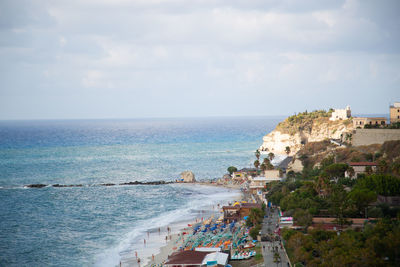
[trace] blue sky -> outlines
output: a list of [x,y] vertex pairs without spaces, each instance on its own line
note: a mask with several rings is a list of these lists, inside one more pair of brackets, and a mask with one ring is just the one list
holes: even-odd
[[256,0],[80,0],[38,1],[2,0],[0,4],[0,119],[43,119],[225,116],[250,115],[287,115],[302,111],[333,107],[340,108],[350,105],[354,113],[387,113],[389,104],[400,99],[400,1],[384,1]]

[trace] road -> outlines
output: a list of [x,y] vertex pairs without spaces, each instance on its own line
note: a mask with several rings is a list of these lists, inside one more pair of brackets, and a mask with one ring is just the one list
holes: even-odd
[[272,237],[271,241],[261,241],[264,260],[265,267],[285,267],[290,266],[287,258],[285,250],[281,248],[281,244],[279,236],[274,234],[274,232],[277,228],[278,224],[278,220],[279,216],[276,208],[273,212],[266,210],[268,218],[264,218],[261,233],[262,237],[263,236],[267,235],[278,238],[274,241]]

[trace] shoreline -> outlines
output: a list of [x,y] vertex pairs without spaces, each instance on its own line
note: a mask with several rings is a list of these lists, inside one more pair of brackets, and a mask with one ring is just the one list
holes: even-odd
[[[223,199],[217,200],[214,205],[206,206],[202,210],[198,210],[196,215],[191,219],[177,221],[159,228],[151,228],[147,230],[147,236],[145,233],[146,245],[145,247],[143,239],[136,240],[138,245],[140,240],[143,249],[138,249],[137,251],[129,250],[126,253],[120,252],[120,262],[118,266],[137,266],[141,267],[145,266],[149,267],[154,266],[159,266],[169,258],[167,257],[180,248],[183,243],[182,237],[184,232],[192,233],[192,227],[187,225],[193,225],[214,216],[220,216],[220,208],[230,202],[237,200],[242,200],[244,197],[243,193],[239,190],[240,186],[233,185],[231,186],[220,185],[203,182],[198,182],[194,183],[182,183],[182,185],[191,185],[203,187],[211,186],[214,187],[225,188],[230,192],[233,190],[237,191],[237,195]],[[140,260],[140,264],[137,262],[136,253]],[[168,236],[168,242],[164,241],[166,236]],[[169,227],[170,232],[166,231]]]

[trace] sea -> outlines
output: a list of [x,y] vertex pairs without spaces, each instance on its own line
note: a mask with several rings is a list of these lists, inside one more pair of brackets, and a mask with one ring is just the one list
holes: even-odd
[[[198,180],[219,178],[226,174],[228,166],[251,167],[255,159],[254,152],[262,143],[262,137],[273,129],[284,117],[214,117],[208,118],[114,119],[100,120],[60,120],[0,121],[0,266],[118,266],[128,255],[132,256],[135,252],[147,258],[159,249],[168,227],[176,231],[187,223],[202,217],[205,209],[216,209],[218,204],[222,205],[239,197],[239,191],[219,187],[182,184],[146,185],[118,185],[135,181],[175,181],[184,170],[191,170]],[[28,188],[28,184],[46,184],[44,188]],[[74,187],[53,187],[54,184],[75,185]],[[104,186],[100,184],[116,184],[113,186]]]

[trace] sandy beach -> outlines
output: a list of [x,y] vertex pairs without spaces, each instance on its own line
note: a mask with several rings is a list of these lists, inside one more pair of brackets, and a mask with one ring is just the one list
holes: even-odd
[[[193,228],[187,225],[194,225],[202,221],[199,216],[197,220],[198,221],[188,222],[186,224],[174,225],[171,229],[170,239],[165,245],[160,248],[158,253],[154,255],[150,255],[145,261],[145,265],[140,265],[146,267],[161,266],[167,260],[169,255],[176,251],[183,245],[184,241],[184,232],[192,233]],[[209,220],[213,215],[220,214],[220,209],[222,206],[222,202],[219,207],[210,207],[210,210],[206,211],[202,217],[203,220]],[[230,184],[226,185],[222,185],[213,183],[199,182],[195,183],[199,185],[223,187],[236,190],[240,189],[240,185],[234,185]],[[238,200],[245,200],[246,196],[241,192],[237,199],[227,199],[225,204]],[[136,265],[128,265],[131,266],[139,266],[136,262]]]
[[[244,196],[238,191],[237,196],[233,199],[225,199],[218,203],[220,205],[214,205],[206,207],[202,210],[199,210],[195,218],[193,219],[177,222],[161,228],[151,229],[147,232],[146,241],[140,240],[142,248],[138,248],[136,252],[131,250],[120,254],[121,258],[119,266],[133,266],[131,267],[144,266],[148,267],[157,266],[161,266],[173,252],[178,250],[183,244],[183,233],[186,232],[191,234],[194,230],[188,225],[195,225],[195,224],[212,217],[217,218],[221,215],[220,210],[221,207],[236,200],[242,200]],[[205,186],[211,186],[224,187],[233,190],[238,190],[239,186],[235,185],[229,186],[206,183],[202,182],[202,183],[197,182],[196,185]]]

